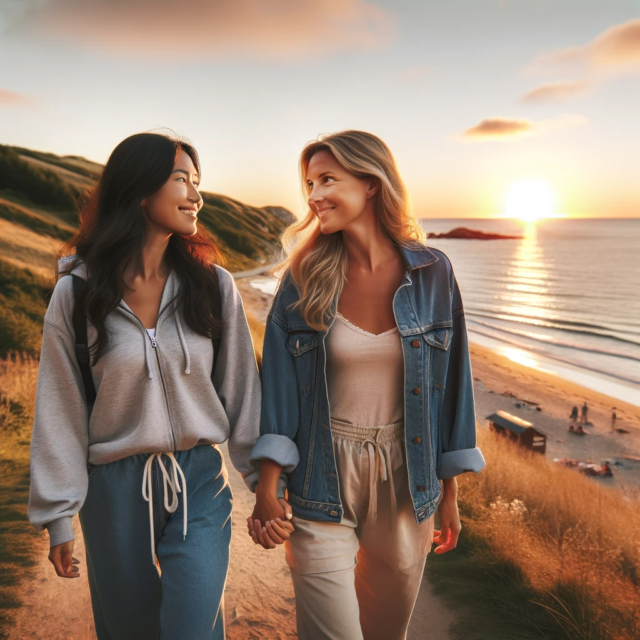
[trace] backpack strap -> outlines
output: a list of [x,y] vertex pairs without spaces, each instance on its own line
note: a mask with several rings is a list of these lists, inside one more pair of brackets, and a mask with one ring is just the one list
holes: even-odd
[[90,410],[96,400],[96,392],[91,372],[90,359],[90,353],[88,343],[87,319],[81,304],[80,303],[80,296],[84,286],[85,282],[81,277],[72,274],[74,301],[74,308],[72,317],[72,321],[75,337],[75,349],[76,357],[80,370],[85,393],[86,400]]
[[[220,335],[212,337],[213,349],[213,363],[211,377],[212,381],[214,374],[222,342],[221,332]],[[216,295],[215,295],[213,303],[213,309],[214,317],[222,319],[222,302],[220,292],[220,287],[218,286]],[[215,265],[212,267],[219,283],[219,279]]]

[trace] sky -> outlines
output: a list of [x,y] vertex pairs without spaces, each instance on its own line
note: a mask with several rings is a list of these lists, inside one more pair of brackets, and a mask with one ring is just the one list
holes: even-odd
[[418,218],[504,216],[507,196],[521,180],[544,185],[554,196],[554,213],[576,217],[640,217],[640,0],[233,0],[190,0],[0,0],[0,143],[83,157],[104,163],[117,143],[132,133],[166,127],[191,140],[202,157],[202,187],[258,206],[283,205],[299,216],[303,211],[296,164],[303,145],[321,134],[355,127],[380,136],[392,149],[409,190]]

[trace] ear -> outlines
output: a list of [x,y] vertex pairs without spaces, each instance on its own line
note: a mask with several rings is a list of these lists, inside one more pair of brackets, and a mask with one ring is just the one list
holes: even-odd
[[145,197],[140,203],[141,208],[142,207],[146,207],[147,206],[147,202]]
[[375,195],[379,191],[380,185],[380,181],[376,178],[372,177],[367,180],[367,189],[366,196],[368,200]]

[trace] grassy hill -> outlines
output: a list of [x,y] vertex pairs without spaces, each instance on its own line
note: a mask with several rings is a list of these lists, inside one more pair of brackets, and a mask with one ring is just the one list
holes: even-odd
[[[102,170],[101,165],[76,156],[62,156],[21,148],[0,145],[0,358],[12,350],[37,355],[40,344],[41,323],[47,303],[46,296],[53,286],[57,253],[63,242],[73,234],[77,227],[77,203],[79,198],[94,185]],[[199,217],[201,222],[215,237],[227,260],[226,267],[233,271],[250,269],[272,261],[280,246],[279,235],[294,218],[290,212],[280,207],[257,208],[222,195],[203,192],[204,205]]]

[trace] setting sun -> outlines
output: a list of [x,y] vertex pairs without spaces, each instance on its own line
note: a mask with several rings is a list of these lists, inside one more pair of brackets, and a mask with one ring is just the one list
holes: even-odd
[[510,186],[505,196],[505,217],[518,218],[525,221],[533,221],[543,218],[557,216],[555,209],[556,205],[556,195],[551,185],[541,179],[533,178],[525,178],[517,181]]

